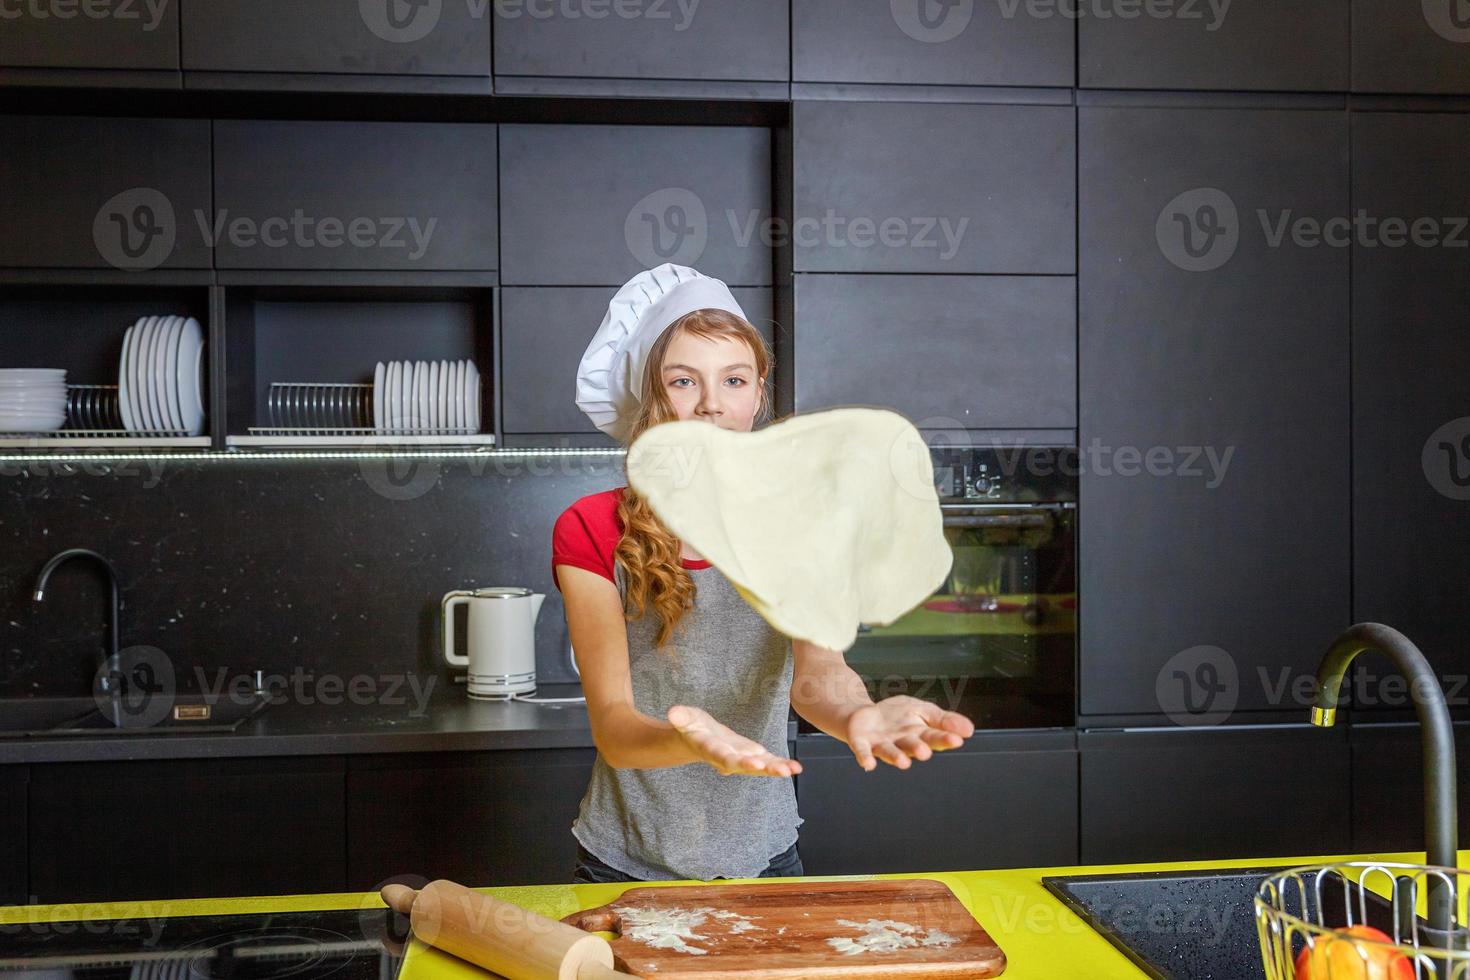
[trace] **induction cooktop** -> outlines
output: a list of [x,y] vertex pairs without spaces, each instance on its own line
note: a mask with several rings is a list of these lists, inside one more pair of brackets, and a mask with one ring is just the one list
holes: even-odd
[[262,980],[333,977],[337,980],[395,980],[401,966],[409,931],[406,917],[379,906],[375,908],[320,911],[0,924],[0,977],[4,980],[213,980]]

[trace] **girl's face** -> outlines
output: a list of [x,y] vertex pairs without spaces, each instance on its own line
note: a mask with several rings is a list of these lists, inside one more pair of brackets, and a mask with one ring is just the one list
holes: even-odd
[[695,419],[711,422],[723,428],[740,431],[750,431],[760,406],[762,380],[756,375],[754,358],[747,344],[738,338],[724,337],[708,339],[681,332],[671,339],[665,351],[661,382],[679,420]]

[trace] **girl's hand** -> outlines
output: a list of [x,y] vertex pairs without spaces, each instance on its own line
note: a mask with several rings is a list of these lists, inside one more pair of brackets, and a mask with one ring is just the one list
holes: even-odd
[[876,769],[878,757],[902,770],[911,767],[910,757],[922,761],[929,759],[933,753],[958,747],[974,732],[974,724],[962,714],[944,710],[931,702],[905,695],[897,695],[855,710],[847,719],[847,741],[860,766],[867,772]]
[[693,706],[675,705],[668,710],[667,718],[683,740],[699,757],[725,776],[730,774],[789,777],[801,771],[801,765],[793,760],[775,756],[762,745],[733,731],[713,719],[707,712]]

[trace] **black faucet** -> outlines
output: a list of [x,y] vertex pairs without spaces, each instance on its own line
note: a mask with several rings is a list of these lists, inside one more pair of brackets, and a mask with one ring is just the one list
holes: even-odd
[[[1421,651],[1400,632],[1379,623],[1358,623],[1338,636],[1317,669],[1318,691],[1310,719],[1315,726],[1328,727],[1334,725],[1341,683],[1355,657],[1365,650],[1375,650],[1387,656],[1410,683],[1422,739],[1427,864],[1449,868],[1457,868],[1457,804],[1455,743],[1452,724],[1445,697],[1436,675]],[[1448,935],[1454,917],[1454,886],[1459,883],[1438,875],[1428,875],[1428,906],[1430,927]]]
[[[93,559],[103,567],[110,581],[110,601],[108,625],[110,658],[98,666],[115,663],[119,648],[119,614],[121,606],[119,580],[115,569],[107,559],[95,551],[82,548],[73,548],[57,553],[43,567],[36,580],[33,595],[35,601],[40,602],[44,600],[45,587],[51,574],[59,565],[74,557],[85,557]],[[104,670],[100,675],[100,684],[105,691],[109,685],[107,674]]]

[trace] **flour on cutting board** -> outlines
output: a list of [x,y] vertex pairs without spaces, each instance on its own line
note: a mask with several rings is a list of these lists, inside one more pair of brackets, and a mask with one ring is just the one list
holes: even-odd
[[658,948],[698,955],[708,954],[707,949],[688,944],[687,940],[716,941],[724,937],[695,932],[695,928],[707,924],[711,918],[727,924],[729,934],[737,934],[763,928],[752,924],[752,917],[728,910],[717,909],[707,906],[692,909],[676,908],[641,908],[625,906],[616,906],[612,909],[623,916],[621,934],[627,938]]
[[893,920],[868,919],[865,923],[846,919],[837,919],[838,924],[861,930],[858,937],[836,937],[827,939],[827,943],[840,952],[850,955],[872,952],[890,952],[915,946],[944,947],[957,943],[957,938],[937,929],[925,930],[910,924]]

